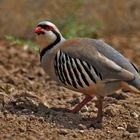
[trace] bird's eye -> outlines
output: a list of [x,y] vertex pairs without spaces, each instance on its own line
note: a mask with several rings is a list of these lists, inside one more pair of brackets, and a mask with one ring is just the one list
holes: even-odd
[[52,26],[46,25],[46,28],[44,28],[48,31],[50,31],[54,28]]
[[54,28],[48,25],[44,25],[46,24],[42,25],[39,25],[40,27],[48,31],[50,31]]

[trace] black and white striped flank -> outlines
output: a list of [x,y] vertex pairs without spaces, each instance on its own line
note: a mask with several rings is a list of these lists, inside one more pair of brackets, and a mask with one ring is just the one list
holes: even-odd
[[59,50],[56,55],[55,60],[54,66],[55,72],[61,82],[67,86],[68,85],[69,85],[75,88],[79,88],[79,87],[83,88],[88,86],[94,83],[95,84],[99,79],[102,80],[102,76],[101,75],[97,70],[96,68],[86,62],[76,58],[73,58],[64,53]]

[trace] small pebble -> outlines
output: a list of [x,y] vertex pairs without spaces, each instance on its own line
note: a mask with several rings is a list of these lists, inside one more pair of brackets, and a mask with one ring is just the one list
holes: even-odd
[[117,127],[118,130],[122,130],[125,131],[125,128],[123,127]]
[[81,110],[81,112],[85,113],[83,112],[88,112],[89,110],[87,106],[84,106]]
[[127,131],[130,133],[138,133],[138,127],[134,125],[130,124],[128,124],[126,130]]
[[131,134],[127,131],[126,131],[121,135],[124,137],[129,137],[130,135]]
[[86,129],[86,126],[82,124],[79,124],[78,127],[78,129],[82,130]]
[[105,110],[105,114],[108,116],[114,117],[116,114],[117,113],[114,107],[110,106],[108,106]]
[[73,124],[73,122],[71,121],[68,122],[69,124]]
[[60,129],[59,132],[59,134],[64,135],[65,135],[69,132],[68,131],[67,129]]
[[118,100],[124,100],[128,98],[128,96],[124,93],[120,93],[116,94],[113,94],[109,96],[112,97]]
[[136,112],[132,112],[130,115],[134,118],[138,118],[139,116]]
[[26,131],[26,128],[22,127],[18,128],[18,129],[21,133]]
[[75,98],[72,100],[66,102],[69,103],[73,106],[79,103],[80,102],[80,98],[76,97],[78,98]]
[[84,130],[79,130],[78,132],[82,134],[84,133]]
[[43,117],[39,117],[38,119],[42,124],[44,122],[44,118]]
[[75,138],[79,137],[78,136],[76,132],[75,133],[74,131],[72,136]]

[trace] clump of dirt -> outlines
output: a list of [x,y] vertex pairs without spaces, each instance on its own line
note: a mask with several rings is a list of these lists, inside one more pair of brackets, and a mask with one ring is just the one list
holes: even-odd
[[[35,52],[30,50],[26,50],[23,46],[18,46],[2,41],[0,43],[0,52],[1,56],[0,63],[0,131],[0,139],[7,139],[14,140],[18,139],[39,140],[37,139],[46,140],[69,140],[78,139],[82,140],[89,139],[87,140],[100,139],[130,139],[134,140],[136,139],[140,139],[140,96],[136,95],[133,93],[129,93],[120,92],[111,96],[105,98],[104,105],[104,114],[103,125],[101,129],[95,129],[89,126],[92,122],[90,118],[94,117],[97,112],[97,108],[96,110],[93,98],[93,102],[88,103],[87,107],[83,108],[79,113],[73,114],[69,113],[66,109],[70,109],[78,103],[83,97],[83,95],[69,90],[61,87],[51,80],[49,76],[45,74],[40,65],[39,59],[39,55]],[[140,39],[137,35],[129,37],[124,37],[120,36],[109,37],[105,39],[115,46],[120,51],[126,56],[136,63],[139,69],[140,67]]]

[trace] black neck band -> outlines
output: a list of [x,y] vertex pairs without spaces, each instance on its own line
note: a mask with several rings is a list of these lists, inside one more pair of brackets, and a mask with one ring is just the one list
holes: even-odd
[[40,60],[41,62],[42,58],[46,52],[52,48],[58,43],[60,42],[61,38],[59,33],[58,33],[54,30],[51,31],[56,35],[56,40],[51,44],[45,47],[40,53]]

